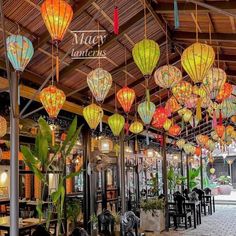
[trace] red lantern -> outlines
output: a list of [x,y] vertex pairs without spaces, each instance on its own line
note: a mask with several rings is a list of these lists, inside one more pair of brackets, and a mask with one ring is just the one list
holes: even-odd
[[179,125],[175,124],[176,125],[171,126],[169,130],[168,131],[170,135],[174,136],[178,136],[179,135],[181,131],[181,127]]
[[217,134],[220,138],[222,138],[225,132],[225,127],[222,125],[216,125],[215,128],[215,130]]
[[195,155],[200,156],[201,154],[201,147],[196,147],[195,150]]
[[155,112],[153,116],[153,118],[152,125],[157,128],[162,128],[164,124],[168,117],[168,113],[166,109],[163,107],[158,107]]
[[125,87],[121,89],[117,92],[117,98],[123,109],[127,114],[130,110],[135,98],[135,91],[133,89],[126,87]]
[[221,102],[229,97],[233,91],[233,86],[231,84],[227,83],[225,83],[220,90],[219,94],[217,95],[216,100],[219,102]]

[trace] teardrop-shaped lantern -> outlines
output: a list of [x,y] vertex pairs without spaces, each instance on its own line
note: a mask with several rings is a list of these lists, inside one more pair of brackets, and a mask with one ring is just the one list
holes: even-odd
[[188,143],[184,144],[183,148],[186,154],[194,154],[195,152],[195,148],[191,143]]
[[182,80],[182,74],[180,70],[176,67],[171,65],[164,65],[156,70],[154,74],[154,78],[157,85],[163,88],[171,88],[176,84]]
[[206,135],[205,135],[200,134],[196,136],[196,138],[197,144],[201,146],[202,147],[204,147],[208,141],[209,139],[210,138]]
[[89,88],[97,102],[103,102],[109,91],[112,85],[112,77],[110,73],[105,70],[104,70],[101,68],[97,68],[89,73],[87,77],[87,83]]
[[63,106],[66,100],[66,97],[63,91],[59,89],[55,86],[52,85],[44,89],[40,92],[40,100],[48,114],[50,118],[56,118],[58,114]]
[[178,111],[178,113],[182,118],[184,121],[185,122],[189,122],[192,117],[192,111],[186,108],[182,108],[182,109]]
[[192,108],[196,108],[198,102],[198,98],[199,99],[197,95],[193,94],[191,94],[189,98],[185,100],[185,105],[184,103],[185,107],[186,107],[190,109]]
[[7,131],[7,122],[5,118],[1,116],[0,117],[0,138],[1,138],[6,135]]
[[168,131],[169,134],[173,136],[178,136],[179,135],[181,131],[181,127],[179,125],[175,124],[173,125],[172,125]]
[[231,136],[232,132],[234,131],[234,127],[230,125],[226,126],[226,127],[225,131],[226,135]]
[[215,53],[212,47],[206,44],[201,44],[203,43],[196,42],[185,49],[181,57],[181,63],[184,69],[190,77],[194,83],[201,83],[209,70],[213,64],[215,59]]
[[130,126],[129,128],[130,132],[135,133],[133,134],[138,134],[142,132],[143,130],[143,124],[142,123],[138,121],[134,121]]
[[215,142],[213,140],[209,139],[206,144],[205,146],[208,150],[212,152],[213,150],[214,152],[215,146]]
[[215,128],[215,130],[217,134],[220,138],[222,138],[225,132],[225,127],[222,125],[216,125]]
[[101,107],[93,103],[87,106],[83,109],[83,115],[86,121],[91,129],[95,130],[102,119],[104,113]]
[[15,70],[18,71],[23,72],[25,68],[31,59],[34,53],[34,49],[32,44],[30,40],[24,36],[18,35],[11,35],[6,39],[7,47],[7,56]]
[[232,85],[228,83],[224,83],[224,84],[221,88],[216,98],[217,102],[221,102],[230,97],[230,96],[233,91],[233,87]]
[[175,85],[172,89],[172,92],[174,96],[180,104],[184,104],[185,101],[191,96],[192,92],[192,85],[188,82],[184,81],[180,81],[179,83]]
[[138,107],[138,112],[140,117],[144,123],[145,125],[149,125],[151,122],[153,115],[155,111],[156,107],[154,103],[150,102],[150,107],[148,107],[148,102],[146,101],[144,102],[139,104]]
[[62,0],[45,0],[42,5],[41,8],[41,13],[45,24],[53,40],[53,41],[61,42],[71,22],[73,16],[73,12],[72,8],[66,1]]
[[224,70],[220,69],[221,68],[212,67],[207,73],[203,81],[203,85],[209,97],[214,100],[216,98],[220,91],[226,80],[227,76]]
[[195,153],[193,153],[197,156],[200,156],[202,152],[201,149],[201,147],[196,147],[195,149]]
[[135,98],[135,91],[133,89],[126,87],[125,87],[121,89],[117,92],[117,98],[123,109],[127,114],[130,110]]
[[135,44],[134,49],[133,47],[132,53],[134,60],[135,64],[136,64],[144,76],[150,76],[155,68],[160,57],[160,50],[159,46],[155,41],[147,39],[143,39],[143,40]]
[[114,136],[119,136],[122,129],[123,129],[125,122],[125,118],[121,115],[117,113],[114,114],[108,118],[108,124]]
[[185,140],[184,139],[180,139],[176,142],[176,146],[180,149],[183,149],[184,143],[185,145]]
[[168,117],[168,113],[166,109],[165,108],[160,106],[160,107],[157,108],[153,116],[153,118],[152,125],[156,128],[162,128]]

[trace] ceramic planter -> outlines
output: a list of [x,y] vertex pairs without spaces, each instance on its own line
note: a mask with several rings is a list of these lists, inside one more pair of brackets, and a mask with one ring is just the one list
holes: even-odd
[[230,195],[231,193],[232,187],[229,185],[220,185],[218,189],[219,193],[219,194],[224,195]]

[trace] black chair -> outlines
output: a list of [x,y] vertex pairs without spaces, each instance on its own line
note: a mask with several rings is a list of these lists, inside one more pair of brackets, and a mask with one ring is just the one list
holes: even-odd
[[206,201],[205,194],[206,193],[202,190],[197,188],[194,188],[193,191],[195,191],[198,195],[199,197],[199,201],[201,201],[201,206],[204,212],[204,215],[206,215],[206,210],[208,207],[208,215],[210,212],[211,207],[210,202]]
[[127,212],[125,212],[121,219],[121,236],[129,236],[138,235],[138,228],[140,223],[140,219],[133,213],[135,212],[129,211]]
[[211,189],[209,188],[205,188],[204,191],[206,195],[211,195]]
[[70,235],[71,236],[88,236],[88,234],[85,229],[78,227],[79,228],[75,228]]
[[37,229],[33,232],[32,236],[43,236],[41,235],[46,236],[50,236],[50,234],[43,225],[39,225],[35,228]]
[[99,216],[98,214],[98,225],[99,233],[103,233],[104,234],[109,235],[109,234],[114,232],[114,225],[115,221],[113,216],[109,210],[105,209]]
[[189,190],[188,189],[184,189],[183,191],[183,195],[187,201],[188,199],[189,201],[188,193],[189,195]]

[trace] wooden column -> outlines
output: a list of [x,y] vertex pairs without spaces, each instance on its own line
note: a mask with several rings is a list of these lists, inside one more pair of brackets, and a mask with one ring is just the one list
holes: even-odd
[[[31,174],[25,174],[25,198],[27,199],[31,199]],[[28,171],[31,169],[27,166],[25,166],[25,170]]]

